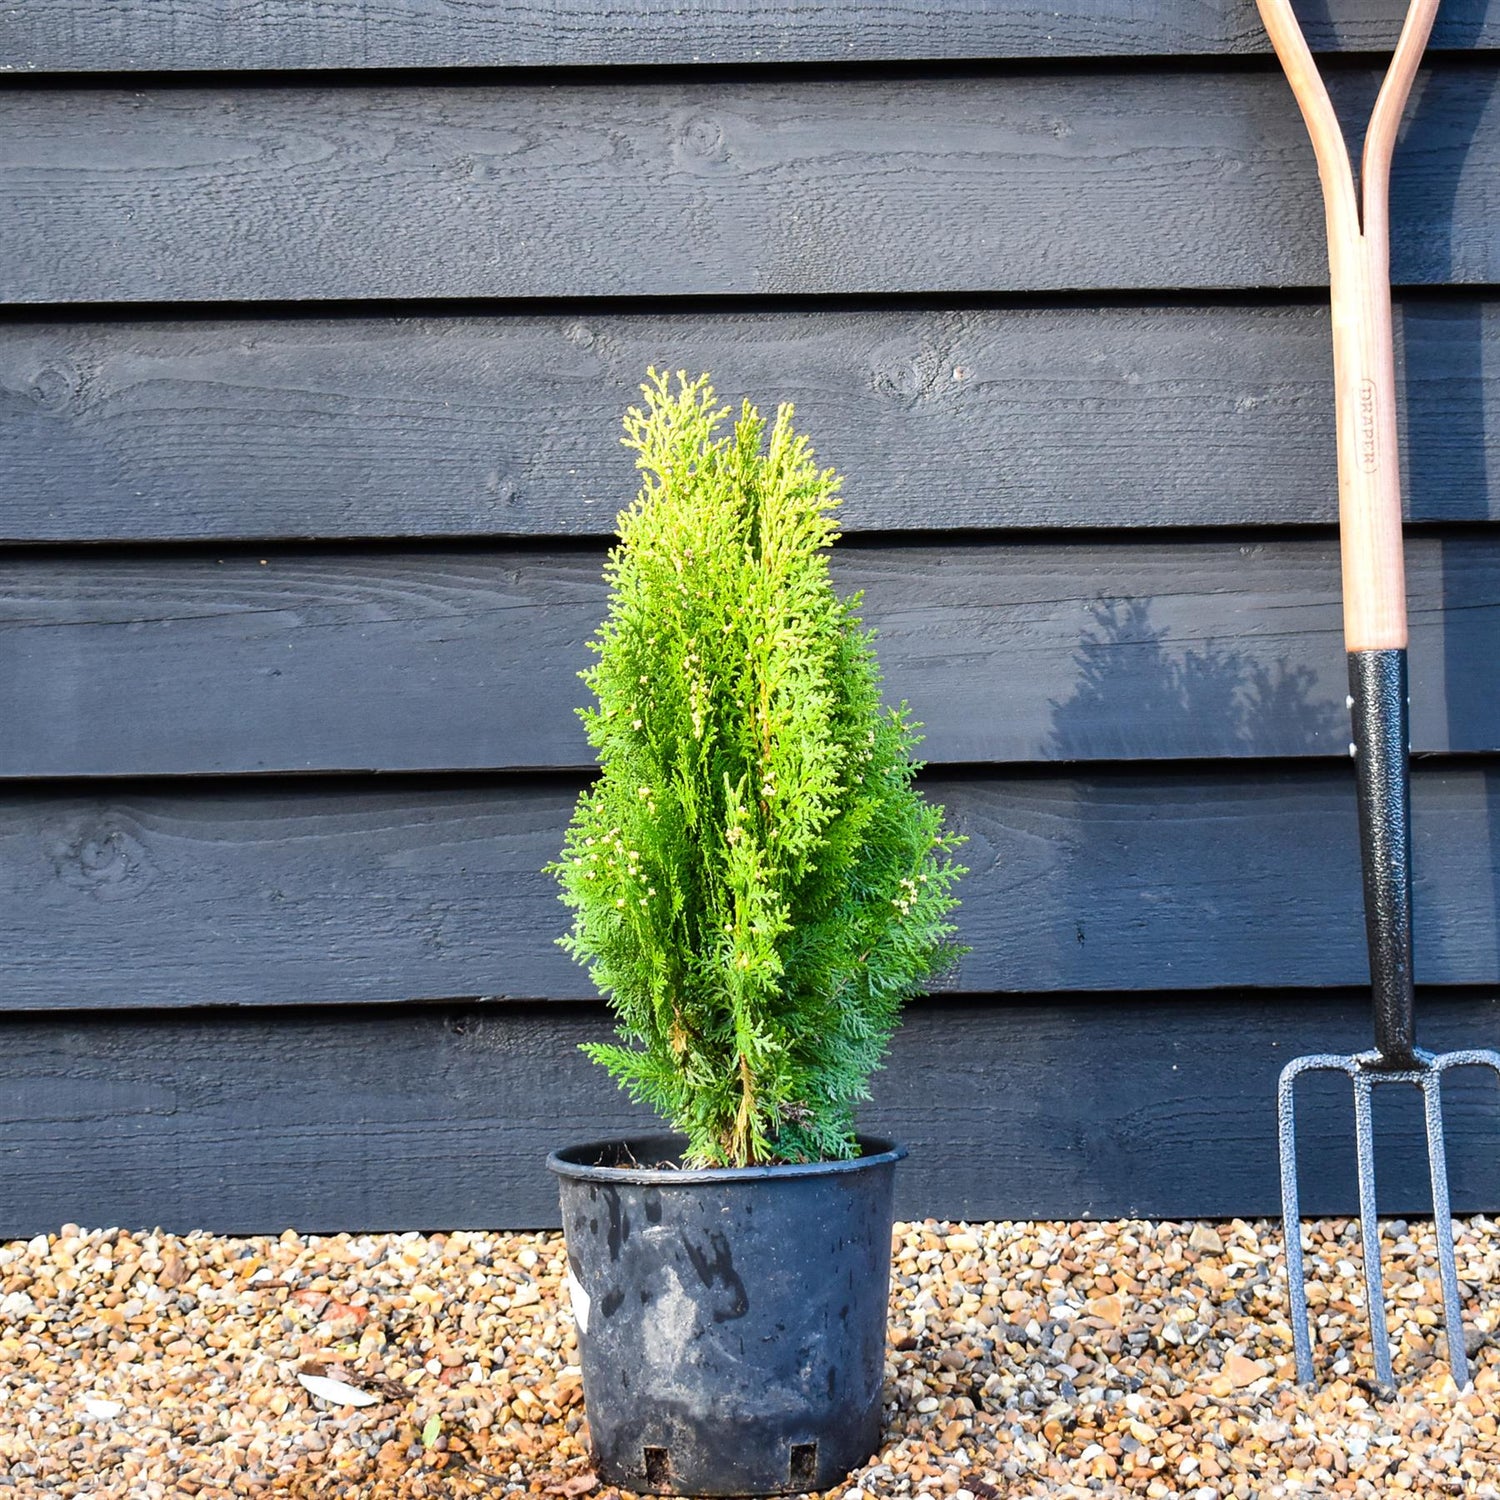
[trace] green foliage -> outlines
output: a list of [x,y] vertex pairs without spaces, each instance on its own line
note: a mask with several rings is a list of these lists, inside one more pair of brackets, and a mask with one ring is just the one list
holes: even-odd
[[555,873],[575,921],[563,942],[612,1002],[622,1042],[584,1050],[688,1137],[691,1164],[730,1165],[843,1158],[854,1154],[853,1113],[886,1049],[903,1001],[954,960],[951,885],[965,872],[948,857],[959,841],[914,788],[916,729],[902,710],[882,708],[878,667],[854,599],[836,596],[827,571],[839,477],[816,468],[808,441],[791,430],[792,407],[781,406],[771,430],[748,402],[730,432],[707,377],[676,384],[651,371],[643,409],[628,411],[625,438],[646,478],[638,499],[619,518],[620,541],[607,562],[611,609],[591,646],[599,660],[582,675],[598,705],[581,711],[602,772],[580,799]]

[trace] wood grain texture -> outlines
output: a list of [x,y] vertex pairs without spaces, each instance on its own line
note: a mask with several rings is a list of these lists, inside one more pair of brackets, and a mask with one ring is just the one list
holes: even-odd
[[[18,303],[812,293],[881,293],[1252,287],[1318,284],[1326,277],[1326,251],[1309,146],[1281,78],[1266,72],[1187,70],[1093,74],[689,81],[479,87],[12,90],[0,96],[0,300]],[[1489,63],[1438,60],[1427,77],[1395,170],[1393,274],[1398,283],[1492,282],[1499,275],[1500,103]],[[1338,70],[1339,89],[1359,108],[1378,76],[1360,68]]]
[[[606,534],[637,486],[629,455],[618,443],[619,422],[648,366],[712,371],[726,397],[750,396],[765,410],[791,399],[821,458],[848,476],[841,521],[847,530],[1332,523],[1336,518],[1331,352],[1326,308],[1203,306],[933,310],[703,311],[679,314],[0,324],[0,470],[8,476],[0,538],[19,541]],[[1408,514],[1417,520],[1500,518],[1500,301],[1460,296],[1410,299],[1396,308]]]
[[[333,788],[274,783],[85,796],[71,790],[14,792],[0,800],[0,913],[7,939],[4,1007],[14,1010],[361,1003],[488,996],[547,999],[589,998],[589,979],[554,945],[566,916],[542,867],[558,851],[574,788],[557,784],[487,783]],[[968,841],[959,934],[974,949],[945,987],[958,993],[1149,990],[1360,984],[1366,975],[1352,784],[1345,768],[1222,773],[1197,768],[1175,774],[1025,775],[928,783]],[[1486,768],[1423,766],[1414,775],[1417,977],[1426,984],[1494,983],[1500,976],[1500,838],[1493,829],[1500,774]]]
[[[1139,11],[1103,0],[1071,0],[1066,6],[989,0],[633,0],[364,0],[357,6],[323,0],[30,0],[0,19],[0,70],[33,71],[355,68],[736,63],[1250,53],[1267,50],[1253,6],[1243,0],[1178,0]],[[1319,49],[1388,50],[1394,42],[1403,9],[1396,0],[1359,0],[1306,23],[1310,42]],[[1498,33],[1480,0],[1449,0],[1439,17],[1433,46],[1493,48]]]
[[[0,1237],[26,1237],[67,1223],[246,1232],[552,1227],[558,1223],[555,1185],[543,1166],[547,1151],[567,1143],[648,1132],[653,1124],[575,1049],[608,1033],[603,1010],[589,1006],[460,1008],[78,1018],[7,1017],[0,1024]],[[1278,1068],[1298,1052],[1368,1046],[1366,998],[1297,994],[1166,1001],[1135,997],[913,1006],[863,1118],[864,1127],[909,1141],[912,1155],[898,1176],[898,1214],[968,1220],[1134,1216],[1177,1218],[1276,1214],[1274,1091]],[[1309,1213],[1351,1213],[1355,1194],[1348,1092],[1319,1077],[1298,1096],[1304,1205]],[[1500,1168],[1492,1146],[1500,1115],[1493,1080],[1453,1075],[1444,1095],[1456,1211],[1500,1208]],[[1401,1090],[1380,1094],[1382,1211],[1425,1212],[1420,1123]],[[1438,1048],[1500,1044],[1500,1001],[1424,995],[1419,1002],[1424,1042]]]
[[[0,778],[297,772],[582,769],[594,762],[575,711],[586,695],[575,674],[592,659],[584,646],[606,611],[601,553],[502,549],[491,553],[231,553],[221,558],[0,558],[0,653],[10,711],[0,719]],[[890,700],[907,700],[927,730],[922,752],[930,764],[1344,755],[1348,737],[1337,545],[1332,539],[1196,540],[1128,536],[1116,541],[852,547],[835,554],[836,587],[865,594],[864,620],[875,627]],[[1407,541],[1414,749],[1418,751],[1500,751],[1500,706],[1491,681],[1500,650],[1500,534],[1470,530]]]

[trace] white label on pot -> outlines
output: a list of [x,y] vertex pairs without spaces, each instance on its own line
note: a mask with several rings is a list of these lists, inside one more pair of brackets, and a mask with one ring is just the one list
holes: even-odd
[[567,1276],[567,1285],[578,1331],[583,1334],[587,1331],[591,1300],[588,1294],[581,1285],[570,1266]]

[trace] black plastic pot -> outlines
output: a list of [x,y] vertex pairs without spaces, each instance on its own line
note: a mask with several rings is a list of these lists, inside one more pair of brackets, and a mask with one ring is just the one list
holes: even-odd
[[558,1175],[595,1471],[606,1483],[638,1491],[709,1496],[771,1494],[824,1489],[836,1484],[880,1446],[894,1167],[907,1148],[861,1137],[862,1156],[850,1161],[739,1169],[683,1170],[655,1167],[678,1159],[682,1140],[658,1139],[581,1146],[553,1154],[547,1165]]

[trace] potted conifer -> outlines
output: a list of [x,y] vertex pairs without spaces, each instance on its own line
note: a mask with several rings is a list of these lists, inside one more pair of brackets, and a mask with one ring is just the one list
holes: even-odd
[[606,566],[611,602],[584,679],[598,702],[582,712],[601,773],[579,800],[556,873],[575,922],[563,944],[588,967],[617,1017],[620,1040],[584,1049],[630,1092],[669,1120],[679,1136],[572,1147],[549,1158],[558,1175],[595,1468],[605,1481],[639,1491],[713,1495],[824,1489],[879,1446],[894,1167],[905,1148],[855,1135],[854,1114],[908,999],[953,960],[954,837],[914,787],[916,730],[902,709],[882,707],[877,662],[853,600],[836,596],[827,570],[839,478],[818,468],[784,405],[770,429],[748,402],[731,429],[706,377],[673,385],[654,370],[624,425],[645,481]]

